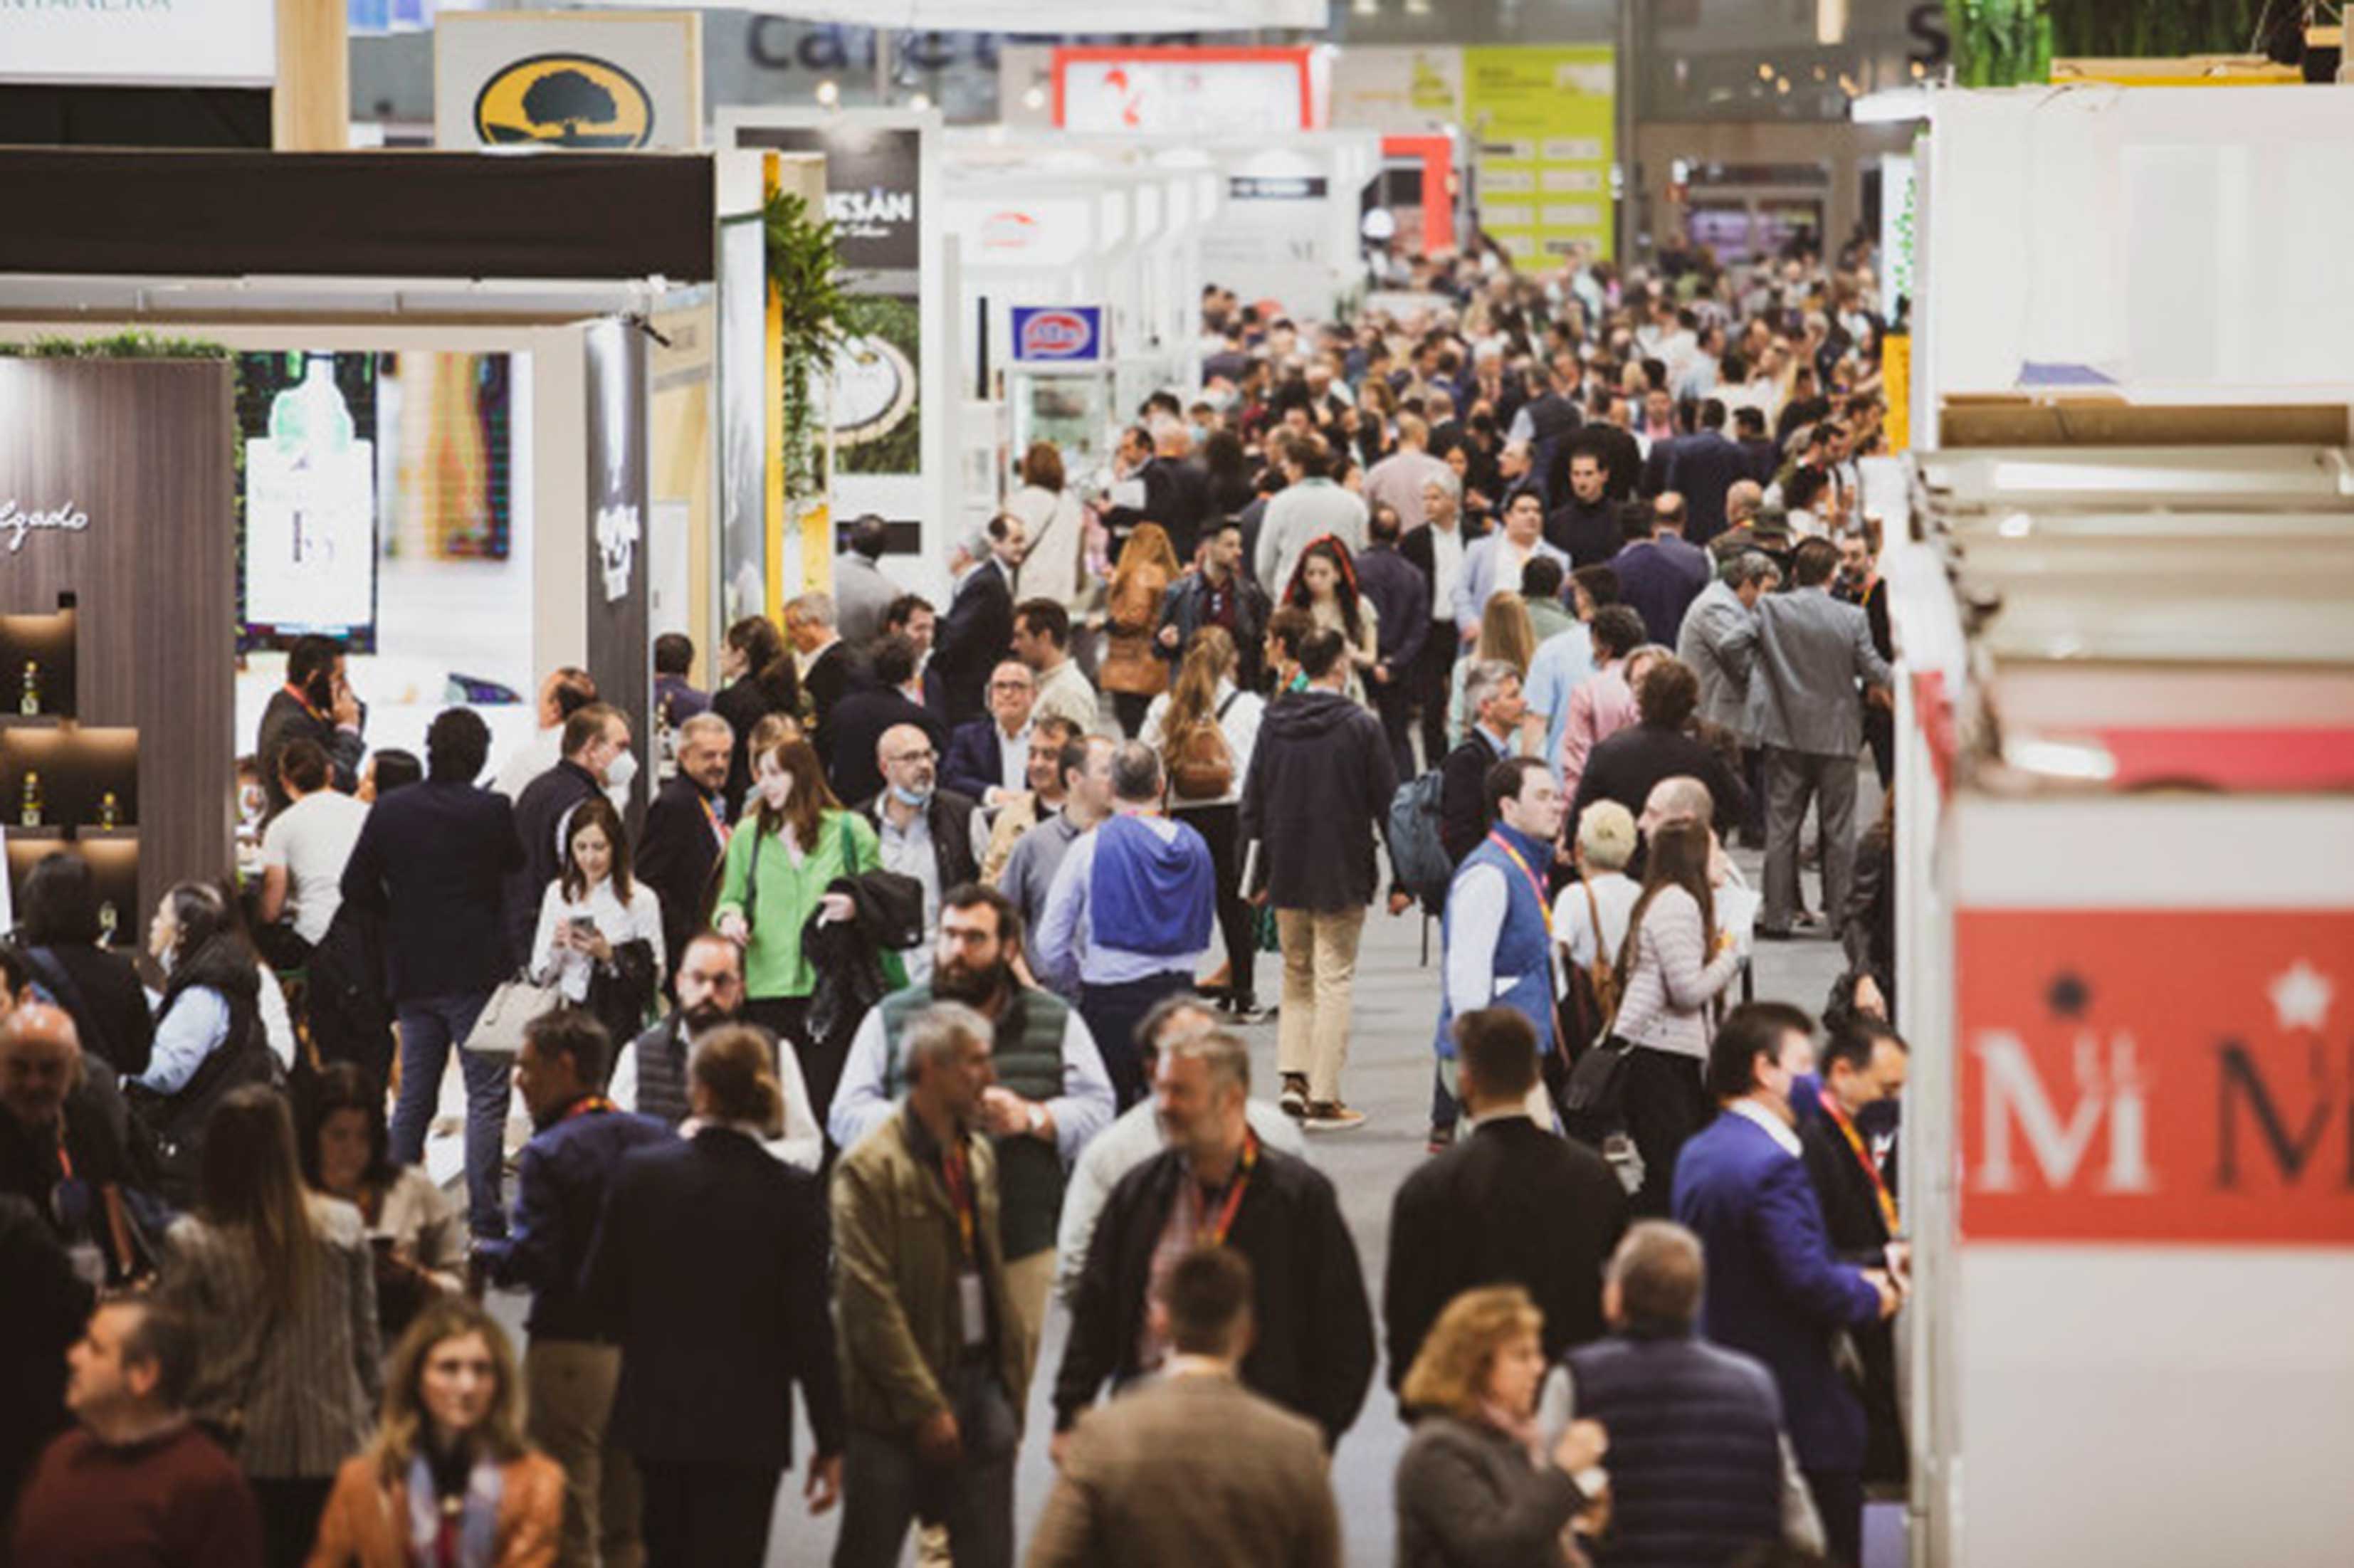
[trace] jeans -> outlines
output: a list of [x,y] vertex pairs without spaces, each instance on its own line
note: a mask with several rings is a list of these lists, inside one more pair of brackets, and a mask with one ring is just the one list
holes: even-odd
[[945,1524],[956,1568],[1010,1568],[1014,1561],[1013,1527],[1015,1416],[991,1369],[965,1366],[952,1374],[952,1399],[965,1446],[963,1461],[951,1467],[934,1467],[919,1458],[912,1440],[852,1428],[844,1446],[843,1519],[832,1559],[833,1568],[896,1568],[910,1522],[918,1516]]
[[1285,1075],[1303,1074],[1308,1077],[1310,1104],[1340,1103],[1340,1078],[1347,1058],[1354,969],[1367,909],[1356,907],[1335,911],[1277,910],[1283,969],[1283,988],[1278,1026],[1278,1070]]
[[1134,1037],[1136,1028],[1151,1008],[1166,996],[1193,989],[1193,978],[1189,970],[1169,970],[1137,980],[1110,985],[1082,984],[1078,1010],[1097,1046],[1114,1089],[1118,1109],[1124,1111],[1144,1097],[1147,1090],[1141,1065],[1141,1054]]
[[[438,1108],[442,1074],[450,1052],[468,1037],[488,1000],[487,993],[405,999],[397,1009],[400,1040],[401,1084],[389,1132],[390,1154],[396,1165],[412,1165],[422,1160],[426,1134]],[[507,1227],[502,1195],[504,1127],[511,1100],[511,1061],[504,1057],[459,1052],[466,1087],[465,1166],[471,1232],[477,1236],[504,1236]]]

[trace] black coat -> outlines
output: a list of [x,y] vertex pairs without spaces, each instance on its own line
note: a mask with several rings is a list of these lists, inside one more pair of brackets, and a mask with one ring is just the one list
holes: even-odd
[[[1225,1241],[1253,1264],[1255,1341],[1240,1370],[1246,1386],[1321,1425],[1329,1447],[1352,1425],[1366,1395],[1375,1360],[1373,1323],[1357,1253],[1329,1180],[1299,1159],[1263,1148]],[[1108,1379],[1122,1383],[1140,1374],[1136,1357],[1153,1255],[1188,1171],[1182,1152],[1169,1150],[1123,1177],[1106,1201],[1073,1301],[1070,1336],[1054,1393],[1056,1430],[1071,1425]]]
[[951,726],[967,722],[986,713],[985,690],[990,673],[1007,654],[1013,630],[1013,604],[1011,587],[1003,568],[993,557],[970,571],[956,588],[949,608],[938,622],[932,663],[940,673],[949,705],[948,718]]
[[389,994],[395,1000],[460,995],[486,995],[514,971],[509,934],[502,916],[505,880],[523,864],[513,807],[503,796],[470,784],[429,779],[385,796],[371,808],[343,874],[341,889],[345,902],[384,915]]
[[1667,486],[1685,496],[1688,511],[1684,537],[1694,545],[1704,546],[1726,527],[1725,499],[1731,485],[1748,477],[1749,455],[1719,430],[1705,429],[1677,443],[1668,463]]
[[[949,737],[949,726],[940,713],[912,701],[899,689],[870,685],[850,693],[837,705],[829,719],[828,779],[838,800],[856,801],[878,794],[885,785],[876,755],[880,738],[888,729],[902,724],[918,726],[931,737],[935,751],[945,752]],[[937,683],[928,670],[928,686]]]
[[568,759],[562,759],[531,781],[515,801],[513,821],[522,861],[506,881],[505,916],[511,969],[520,969],[529,965],[535,928],[546,890],[561,874],[564,857],[558,839],[571,812],[591,796],[601,793],[601,785],[586,768]]
[[1488,813],[1484,785],[1487,774],[1500,758],[1492,746],[1476,732],[1446,755],[1441,764],[1439,832],[1441,843],[1452,863],[1458,866],[1487,835],[1491,823]]
[[822,1456],[840,1452],[845,1422],[828,1295],[829,1235],[824,1192],[816,1178],[775,1159],[749,1138],[731,1130],[707,1128],[687,1141],[667,1140],[632,1150],[616,1171],[585,1274],[590,1310],[611,1330],[621,1351],[622,1369],[607,1432],[613,1441],[642,1461],[785,1469],[792,1463],[793,1386],[800,1385]]
[[1607,564],[1625,546],[1626,539],[1617,503],[1606,498],[1588,507],[1571,493],[1566,503],[1548,514],[1543,528],[1545,540],[1569,556],[1573,570],[1588,566]]
[[[733,746],[728,774],[722,789],[727,818],[732,821],[739,815],[749,789],[751,773],[750,748],[752,734],[761,720],[772,713],[794,713],[798,701],[785,699],[753,676],[747,676],[713,694],[711,711],[727,721],[733,730]],[[790,661],[784,661],[786,670],[790,670]]]
[[340,904],[329,927],[310,956],[303,998],[303,1023],[322,1063],[348,1062],[360,1065],[378,1086],[387,1084],[395,1047],[393,1006],[387,988],[385,919],[379,913],[347,901]]
[[[1884,1266],[1889,1231],[1870,1178],[1840,1131],[1826,1115],[1801,1115],[1799,1129],[1804,1160],[1820,1205],[1832,1252],[1844,1261],[1866,1267]],[[1895,1393],[1895,1364],[1892,1325],[1882,1320],[1849,1330],[1864,1373],[1861,1395],[1868,1425],[1863,1475],[1867,1480],[1902,1481],[1910,1468],[1907,1444]]]
[[[802,948],[817,975],[803,1024],[810,1040],[826,1059],[838,1065],[868,1011],[892,988],[880,963],[883,950],[907,950],[925,939],[922,886],[915,877],[880,870],[833,879],[826,892],[848,894],[854,911],[849,922],[824,922],[813,912],[801,933]],[[816,1108],[822,1122],[826,1106],[820,1100]]]
[[839,704],[868,680],[867,673],[854,650],[846,641],[837,641],[820,652],[801,674],[799,682],[814,726],[813,740],[822,758],[830,757],[832,741],[831,722]]
[[1602,1157],[1579,1141],[1554,1136],[1523,1117],[1484,1122],[1456,1146],[1417,1166],[1394,1198],[1384,1304],[1391,1388],[1401,1385],[1434,1322],[1447,1303],[1462,1291],[1489,1285],[1517,1284],[1526,1287],[1543,1315],[1543,1340],[1548,1361],[1605,1332],[1600,1298],[1603,1269],[1628,1221],[1625,1190]]
[[[927,821],[933,846],[939,890],[942,895],[961,884],[979,880],[977,851],[971,837],[972,818],[979,806],[971,798],[945,787],[936,787],[927,809]],[[883,830],[881,794],[863,800],[854,809],[881,833]]]
[[35,1203],[13,1193],[0,1192],[0,1277],[9,1283],[0,1293],[0,1506],[9,1502],[46,1442],[70,1423],[63,1401],[67,1377],[67,1351],[80,1336],[91,1305],[92,1290],[74,1272],[63,1249]]
[[146,1070],[152,1051],[153,1018],[137,975],[124,957],[92,943],[62,942],[27,947],[25,951],[36,979],[74,1020],[82,1048],[107,1060],[122,1076],[133,1076]]
[[1258,843],[1264,883],[1274,907],[1330,912],[1363,908],[1375,895],[1379,880],[1374,834],[1386,830],[1386,814],[1398,783],[1387,738],[1379,721],[1365,707],[1337,693],[1320,689],[1280,698],[1270,705],[1262,722],[1241,793],[1239,843]]
[[[666,966],[663,979],[665,984],[675,975],[686,942],[705,923],[721,848],[705,808],[705,797],[695,781],[682,774],[663,782],[652,801],[633,859],[632,875],[655,890],[661,901]],[[724,810],[724,801],[713,800],[713,809]]]
[[255,754],[272,819],[292,803],[280,777],[279,763],[284,747],[296,739],[312,739],[328,754],[333,787],[348,795],[356,790],[365,742],[359,730],[342,730],[330,719],[320,716],[282,686],[269,700],[259,726]]
[[1566,821],[1571,836],[1585,806],[1601,800],[1616,800],[1639,818],[1651,789],[1663,779],[1679,776],[1695,777],[1708,786],[1714,808],[1714,825],[1721,833],[1730,832],[1741,820],[1747,794],[1738,776],[1715,749],[1691,734],[1637,723],[1603,740],[1589,755]]
[[1608,475],[1605,494],[1609,501],[1622,503],[1633,497],[1645,463],[1642,450],[1634,433],[1609,422],[1597,422],[1585,428],[1578,440],[1601,455]]

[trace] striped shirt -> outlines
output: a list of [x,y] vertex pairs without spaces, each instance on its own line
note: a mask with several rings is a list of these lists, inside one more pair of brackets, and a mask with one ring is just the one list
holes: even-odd
[[348,1202],[315,1197],[310,1200],[321,1253],[303,1298],[289,1311],[279,1305],[244,1234],[189,1214],[175,1222],[167,1233],[166,1295],[196,1325],[199,1367],[189,1406],[198,1421],[242,1431],[236,1455],[245,1474],[259,1478],[330,1478],[366,1442],[383,1383],[373,1264],[360,1213]]

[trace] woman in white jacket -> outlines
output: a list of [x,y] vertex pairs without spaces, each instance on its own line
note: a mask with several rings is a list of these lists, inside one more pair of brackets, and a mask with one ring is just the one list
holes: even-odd
[[631,876],[630,848],[619,813],[605,798],[591,795],[576,807],[565,828],[566,846],[563,871],[544,895],[532,951],[531,972],[536,983],[557,985],[567,1003],[587,1008],[605,1024],[617,1053],[642,1030],[653,1005],[665,960],[660,898],[654,889]]
[[1219,892],[1218,918],[1227,959],[1225,1005],[1246,1022],[1261,1019],[1255,994],[1256,916],[1243,897],[1237,856],[1240,794],[1265,709],[1264,699],[1235,685],[1239,652],[1225,629],[1210,624],[1196,630],[1189,643],[1172,690],[1153,698],[1140,732],[1141,742],[1161,753],[1168,779],[1171,816],[1200,832],[1210,850]]
[[1047,598],[1063,605],[1076,621],[1094,580],[1086,565],[1087,526],[1085,508],[1066,487],[1064,465],[1058,448],[1044,440],[1033,442],[1023,459],[1020,474],[1023,483],[1006,499],[1005,511],[1022,519],[1028,541],[1021,567],[1020,589],[1022,599]]

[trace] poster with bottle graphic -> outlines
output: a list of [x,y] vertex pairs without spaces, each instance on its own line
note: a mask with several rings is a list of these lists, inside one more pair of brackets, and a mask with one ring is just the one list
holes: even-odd
[[240,571],[241,619],[249,641],[269,642],[316,631],[348,640],[357,652],[372,646],[376,597],[376,490],[374,394],[376,369],[372,355],[320,353],[247,355],[239,401],[245,444]]

